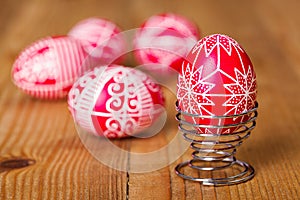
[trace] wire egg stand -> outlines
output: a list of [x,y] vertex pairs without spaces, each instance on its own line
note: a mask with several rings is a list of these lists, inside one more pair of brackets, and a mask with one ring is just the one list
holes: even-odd
[[[220,186],[238,184],[249,180],[255,176],[255,170],[251,165],[243,161],[236,159],[235,155],[238,147],[242,144],[244,140],[248,138],[256,125],[258,103],[256,101],[254,108],[241,114],[235,115],[221,116],[199,115],[188,113],[181,110],[177,101],[176,106],[177,112],[176,119],[179,123],[179,129],[182,133],[185,140],[191,143],[190,147],[193,151],[191,155],[193,159],[180,163],[174,168],[177,175],[185,179],[202,183],[204,185]],[[245,118],[242,122],[233,124],[210,125],[198,124],[186,119],[193,119],[224,120],[236,121],[233,120],[241,117]],[[218,130],[226,128],[234,130],[232,133],[226,134],[219,134]],[[199,129],[208,129],[213,133],[199,133]]]

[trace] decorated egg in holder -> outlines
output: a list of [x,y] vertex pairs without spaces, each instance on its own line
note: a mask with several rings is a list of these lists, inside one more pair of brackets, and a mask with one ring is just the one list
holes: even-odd
[[[179,122],[179,128],[182,132],[185,140],[191,142],[191,147],[194,151],[192,154],[192,159],[177,165],[176,172],[179,176],[186,179],[200,182],[205,185],[216,185],[214,186],[237,184],[251,179],[254,175],[254,168],[246,162],[240,161],[235,158],[236,148],[241,145],[244,140],[250,136],[251,130],[255,127],[257,114],[256,89],[256,76],[251,61],[243,48],[234,40],[226,35],[214,34],[201,39],[192,49],[188,55],[182,65],[182,70],[178,77],[177,101],[176,106],[178,113],[176,117]],[[193,170],[199,171],[199,177],[192,175]],[[191,170],[183,171],[186,166]],[[224,175],[219,175],[221,170]]]

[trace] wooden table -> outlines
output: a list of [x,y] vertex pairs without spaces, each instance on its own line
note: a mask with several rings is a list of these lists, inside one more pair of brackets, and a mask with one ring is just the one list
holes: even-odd
[[[114,0],[107,1],[85,0],[68,1],[64,0],[19,1],[15,0],[1,0],[0,5],[0,161],[2,162],[0,170],[0,199],[154,199],[300,199],[299,179],[300,175],[300,19],[299,14],[300,2],[296,0],[281,1],[277,0],[230,1],[204,0],[181,1],[177,0],[167,1],[155,1],[135,0],[128,1]],[[97,160],[87,151],[79,138],[65,100],[55,101],[44,101],[32,99],[21,92],[12,84],[10,72],[14,59],[25,46],[40,38],[50,35],[64,35],[77,21],[90,16],[104,17],[116,22],[125,30],[135,28],[150,15],[166,11],[177,12],[195,21],[202,31],[203,36],[213,33],[226,33],[240,42],[252,58],[258,78],[259,90],[258,100],[260,104],[258,124],[251,136],[239,149],[237,157],[254,165],[257,173],[252,180],[239,185],[220,187],[209,187],[183,180],[174,174],[174,168],[178,163],[191,157],[188,152],[179,159],[162,169],[146,173],[123,172],[108,167]],[[177,125],[174,119],[174,96],[167,90],[168,123],[156,139],[128,139],[114,141],[114,144],[130,152],[143,152],[152,151],[165,144],[167,132],[172,133],[177,131]],[[126,156],[115,161],[121,164],[129,159]]]

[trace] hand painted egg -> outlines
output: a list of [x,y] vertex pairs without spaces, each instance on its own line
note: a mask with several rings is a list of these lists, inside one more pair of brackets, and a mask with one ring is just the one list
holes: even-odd
[[113,65],[108,67],[97,67],[80,78],[79,78],[70,91],[68,101],[69,108],[76,123],[87,132],[100,136],[104,136],[110,138],[120,138],[134,135],[151,126],[161,113],[164,105],[164,101],[160,87],[148,76],[143,72],[127,67],[117,65]]
[[[182,71],[179,75],[178,80],[178,88],[177,95],[179,106],[184,112],[199,115],[220,116],[235,115],[247,112],[255,106],[256,96],[256,76],[251,61],[243,48],[234,40],[226,35],[214,34],[201,39],[192,49],[183,63],[182,67]],[[241,123],[249,118],[249,116],[243,116],[224,120],[196,118],[194,117],[191,118],[187,117],[190,122],[205,125],[224,125]],[[199,128],[199,133],[215,133],[222,134],[231,133],[237,129],[232,128],[221,128],[216,131],[208,128]]]
[[125,51],[125,41],[121,32],[120,28],[112,22],[108,20],[94,17],[95,18],[91,18],[85,19],[79,22],[72,28],[68,34],[68,36],[75,38],[81,41],[83,45],[86,52],[93,57],[97,59],[97,63],[100,65],[105,65],[113,63],[118,63],[121,61],[121,57]]
[[23,51],[21,53],[13,64],[12,73],[12,78],[15,85],[26,93],[34,97],[40,98],[53,99],[66,97],[72,85],[79,76],[83,74],[86,69],[90,66],[89,59],[84,51],[80,42],[76,40],[62,36],[60,37],[49,37],[38,41],[30,45]]
[[158,64],[161,68],[161,72],[167,72],[173,69],[168,68],[170,67],[178,71],[181,67],[182,60],[193,46],[199,39],[199,32],[197,26],[184,17],[171,13],[162,14],[153,16],[146,20],[137,31],[134,40],[134,54],[136,59],[138,63],[143,65],[154,64]]

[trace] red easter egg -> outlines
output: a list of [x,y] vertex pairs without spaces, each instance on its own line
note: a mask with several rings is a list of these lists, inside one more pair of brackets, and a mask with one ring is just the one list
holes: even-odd
[[73,86],[69,94],[68,102],[69,108],[76,123],[82,128],[88,132],[100,136],[104,136],[110,138],[120,138],[134,135],[151,126],[155,120],[162,113],[164,102],[160,86],[155,83],[149,76],[142,72],[135,69],[116,65],[111,66],[97,67],[80,78]]
[[[236,115],[244,113],[253,108],[254,108],[256,99],[256,75],[250,59],[244,49],[234,40],[226,35],[214,34],[201,39],[192,49],[182,64],[182,70],[178,78],[178,87],[177,96],[180,109],[185,112],[197,115],[220,116]],[[219,125],[238,124],[250,118],[246,114],[246,116],[226,119],[208,119],[192,117],[185,117],[188,121],[196,124],[209,125]],[[208,128],[199,128],[199,133],[213,133],[222,134],[235,132],[237,128],[222,128],[215,130]]]
[[57,37],[50,37],[42,39],[32,44],[22,51],[14,63],[12,70],[12,78],[15,85],[26,93],[34,97],[40,98],[51,99],[61,98],[67,96],[68,92],[75,80],[87,70],[90,65],[89,59],[84,51],[80,42],[74,39],[62,36]]
[[121,29],[115,24],[108,20],[94,17],[92,18],[88,18],[83,20],[79,22],[69,31],[68,36],[75,38],[81,41],[83,45],[86,52],[93,57],[97,59],[97,63],[100,65],[105,65],[122,61],[120,57],[124,54],[125,50],[125,41],[121,33]]
[[199,32],[197,26],[193,23],[184,17],[176,14],[168,13],[164,13],[166,14],[155,15],[151,17],[143,23],[137,31],[134,40],[134,55],[138,63],[143,65],[154,64],[158,64],[162,66],[160,71],[165,72],[170,71],[170,67],[178,71],[180,71],[182,61],[189,51],[199,38]]

